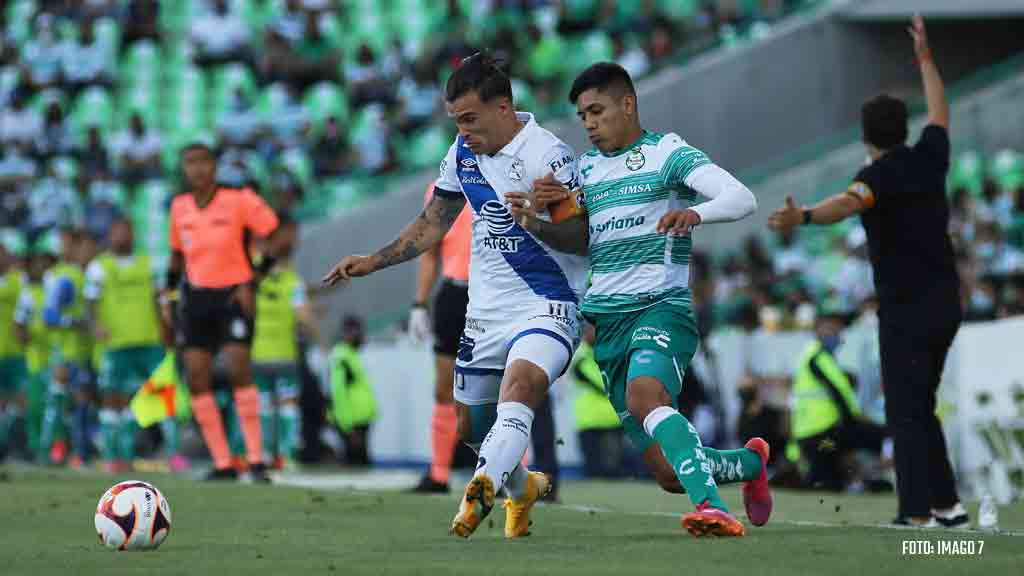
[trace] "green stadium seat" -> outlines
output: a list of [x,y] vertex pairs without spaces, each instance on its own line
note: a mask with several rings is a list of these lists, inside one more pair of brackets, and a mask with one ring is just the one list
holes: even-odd
[[1012,191],[1024,183],[1024,155],[1015,151],[1008,149],[1003,149],[996,153],[991,160],[989,164],[989,174],[999,185],[1003,190]]
[[451,143],[451,138],[442,125],[436,124],[424,128],[411,135],[401,147],[400,157],[403,169],[418,169],[437,165],[438,159],[444,157]]
[[256,98],[257,86],[253,73],[246,65],[238,63],[232,63],[223,66],[212,72],[209,84],[211,88],[209,100],[210,112],[212,116],[210,120],[215,125],[223,113],[227,111],[231,104],[234,93],[237,89],[241,89],[246,96],[252,100]]
[[7,5],[6,12],[7,32],[12,40],[20,47],[27,41],[31,34],[33,22],[32,17],[38,9],[38,3],[34,0],[15,0]]
[[610,37],[604,31],[595,31],[579,38],[573,38],[565,42],[567,55],[563,57],[568,63],[568,68],[572,70],[583,70],[595,62],[613,60],[613,47]]
[[122,89],[118,105],[116,123],[119,128],[128,126],[132,115],[139,114],[147,126],[161,128],[162,120],[160,113],[160,106],[156,90],[145,87]]
[[960,187],[966,188],[976,197],[980,196],[983,182],[983,163],[980,152],[974,150],[966,150],[953,158],[948,177],[948,181],[950,190]]
[[537,104],[531,88],[528,83],[517,77],[511,78],[511,85],[515,107],[518,110],[532,112],[536,109]]
[[127,86],[145,86],[154,87],[158,85],[160,79],[161,63],[161,50],[153,41],[143,40],[133,44],[129,47],[120,67],[120,74],[121,84]]
[[303,105],[306,109],[316,132],[321,128],[326,119],[330,116],[336,117],[339,123],[343,125],[349,118],[349,106],[346,94],[342,88],[332,82],[320,82],[308,88],[303,98]]
[[53,102],[57,102],[60,106],[62,110],[66,112],[68,108],[67,103],[67,95],[64,91],[54,88],[47,88],[33,95],[30,100],[28,105],[30,109],[45,117],[45,109]]
[[111,95],[104,87],[92,86],[80,93],[73,105],[71,113],[71,124],[79,133],[85,133],[90,126],[98,126],[103,133],[108,133],[114,128],[114,107]]
[[671,20],[675,22],[687,22],[695,16],[699,8],[697,0],[658,0],[656,4],[657,11]]
[[278,161],[278,165],[292,174],[304,189],[311,189],[313,182],[313,171],[311,159],[303,150],[296,148],[290,148],[282,153]]
[[140,185],[136,191],[133,201],[128,210],[135,229],[135,246],[137,250],[150,255],[159,270],[163,268],[161,261],[165,263],[169,253],[169,245],[167,228],[168,224],[168,203],[173,193],[167,182],[160,180],[152,180]]
[[172,88],[166,91],[163,106],[164,112],[162,126],[165,131],[193,131],[207,128],[208,122],[206,115],[206,87],[202,73],[195,67],[188,66],[181,69],[177,78],[168,83]]
[[121,37],[121,28],[118,22],[111,18],[99,18],[94,25],[94,32],[97,38],[104,47],[112,53],[116,53],[120,45]]

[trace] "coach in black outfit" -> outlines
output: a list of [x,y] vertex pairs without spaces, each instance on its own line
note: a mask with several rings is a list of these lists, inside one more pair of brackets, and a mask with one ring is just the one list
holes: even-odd
[[899,502],[898,524],[959,526],[968,523],[967,514],[959,502],[942,428],[935,414],[936,396],[944,363],[961,320],[959,285],[952,244],[948,233],[949,209],[944,188],[950,153],[948,133],[949,109],[941,79],[931,56],[922,19],[915,17],[908,31],[912,37],[927,100],[928,122],[916,144],[908,148],[908,111],[903,101],[882,94],[865,103],[862,109],[863,140],[872,162],[861,170],[847,190],[809,208],[796,206],[791,198],[769,218],[769,226],[780,231],[807,224],[832,224],[858,213],[866,231],[878,298],[881,360],[887,424],[894,442]]

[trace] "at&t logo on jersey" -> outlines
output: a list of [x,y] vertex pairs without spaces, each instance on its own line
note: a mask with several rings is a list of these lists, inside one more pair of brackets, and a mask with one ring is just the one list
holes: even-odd
[[488,200],[482,206],[480,212],[481,216],[484,220],[490,233],[496,235],[505,233],[512,229],[515,223],[514,219],[506,205],[496,200]]
[[505,253],[511,253],[518,252],[519,246],[523,238],[519,236],[502,236],[514,228],[515,221],[506,205],[496,200],[489,200],[482,205],[480,215],[484,220],[490,235],[486,236],[482,239],[483,247]]

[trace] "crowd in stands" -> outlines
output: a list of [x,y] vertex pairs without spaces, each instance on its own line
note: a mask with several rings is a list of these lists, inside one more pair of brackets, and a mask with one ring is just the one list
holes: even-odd
[[146,212],[177,187],[177,152],[188,140],[203,139],[221,151],[220,177],[229,184],[253,184],[278,207],[311,216],[331,214],[331,209],[382,188],[371,177],[394,171],[435,165],[452,137],[440,106],[443,79],[462,58],[485,46],[497,52],[517,79],[515,89],[520,107],[547,115],[568,110],[564,95],[575,71],[595,60],[615,59],[639,76],[679,60],[683,55],[763,29],[764,24],[809,1],[781,0],[446,0],[178,0],[11,0],[0,11],[0,226],[18,226],[31,237],[57,224],[79,223],[103,235],[113,210]]
[[[705,254],[696,253],[692,287],[703,334],[726,324],[748,330],[810,330],[817,310],[823,305],[843,311],[852,321],[866,308],[873,308],[874,286],[865,233],[859,224],[852,222],[829,228],[804,227],[794,234],[780,234],[767,241],[755,236],[748,237],[739,252],[712,259]],[[959,154],[950,173],[950,232],[956,252],[961,278],[962,304],[966,321],[982,321],[1024,314],[1024,155],[1006,149],[985,161],[973,150]]]

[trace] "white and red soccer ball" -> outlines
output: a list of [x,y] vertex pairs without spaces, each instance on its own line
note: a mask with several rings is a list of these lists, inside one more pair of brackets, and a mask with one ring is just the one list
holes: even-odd
[[105,492],[98,502],[94,522],[100,541],[108,548],[120,550],[155,550],[166,538],[171,528],[171,511],[167,501],[159,490],[151,484],[135,480],[130,480],[118,483]]

